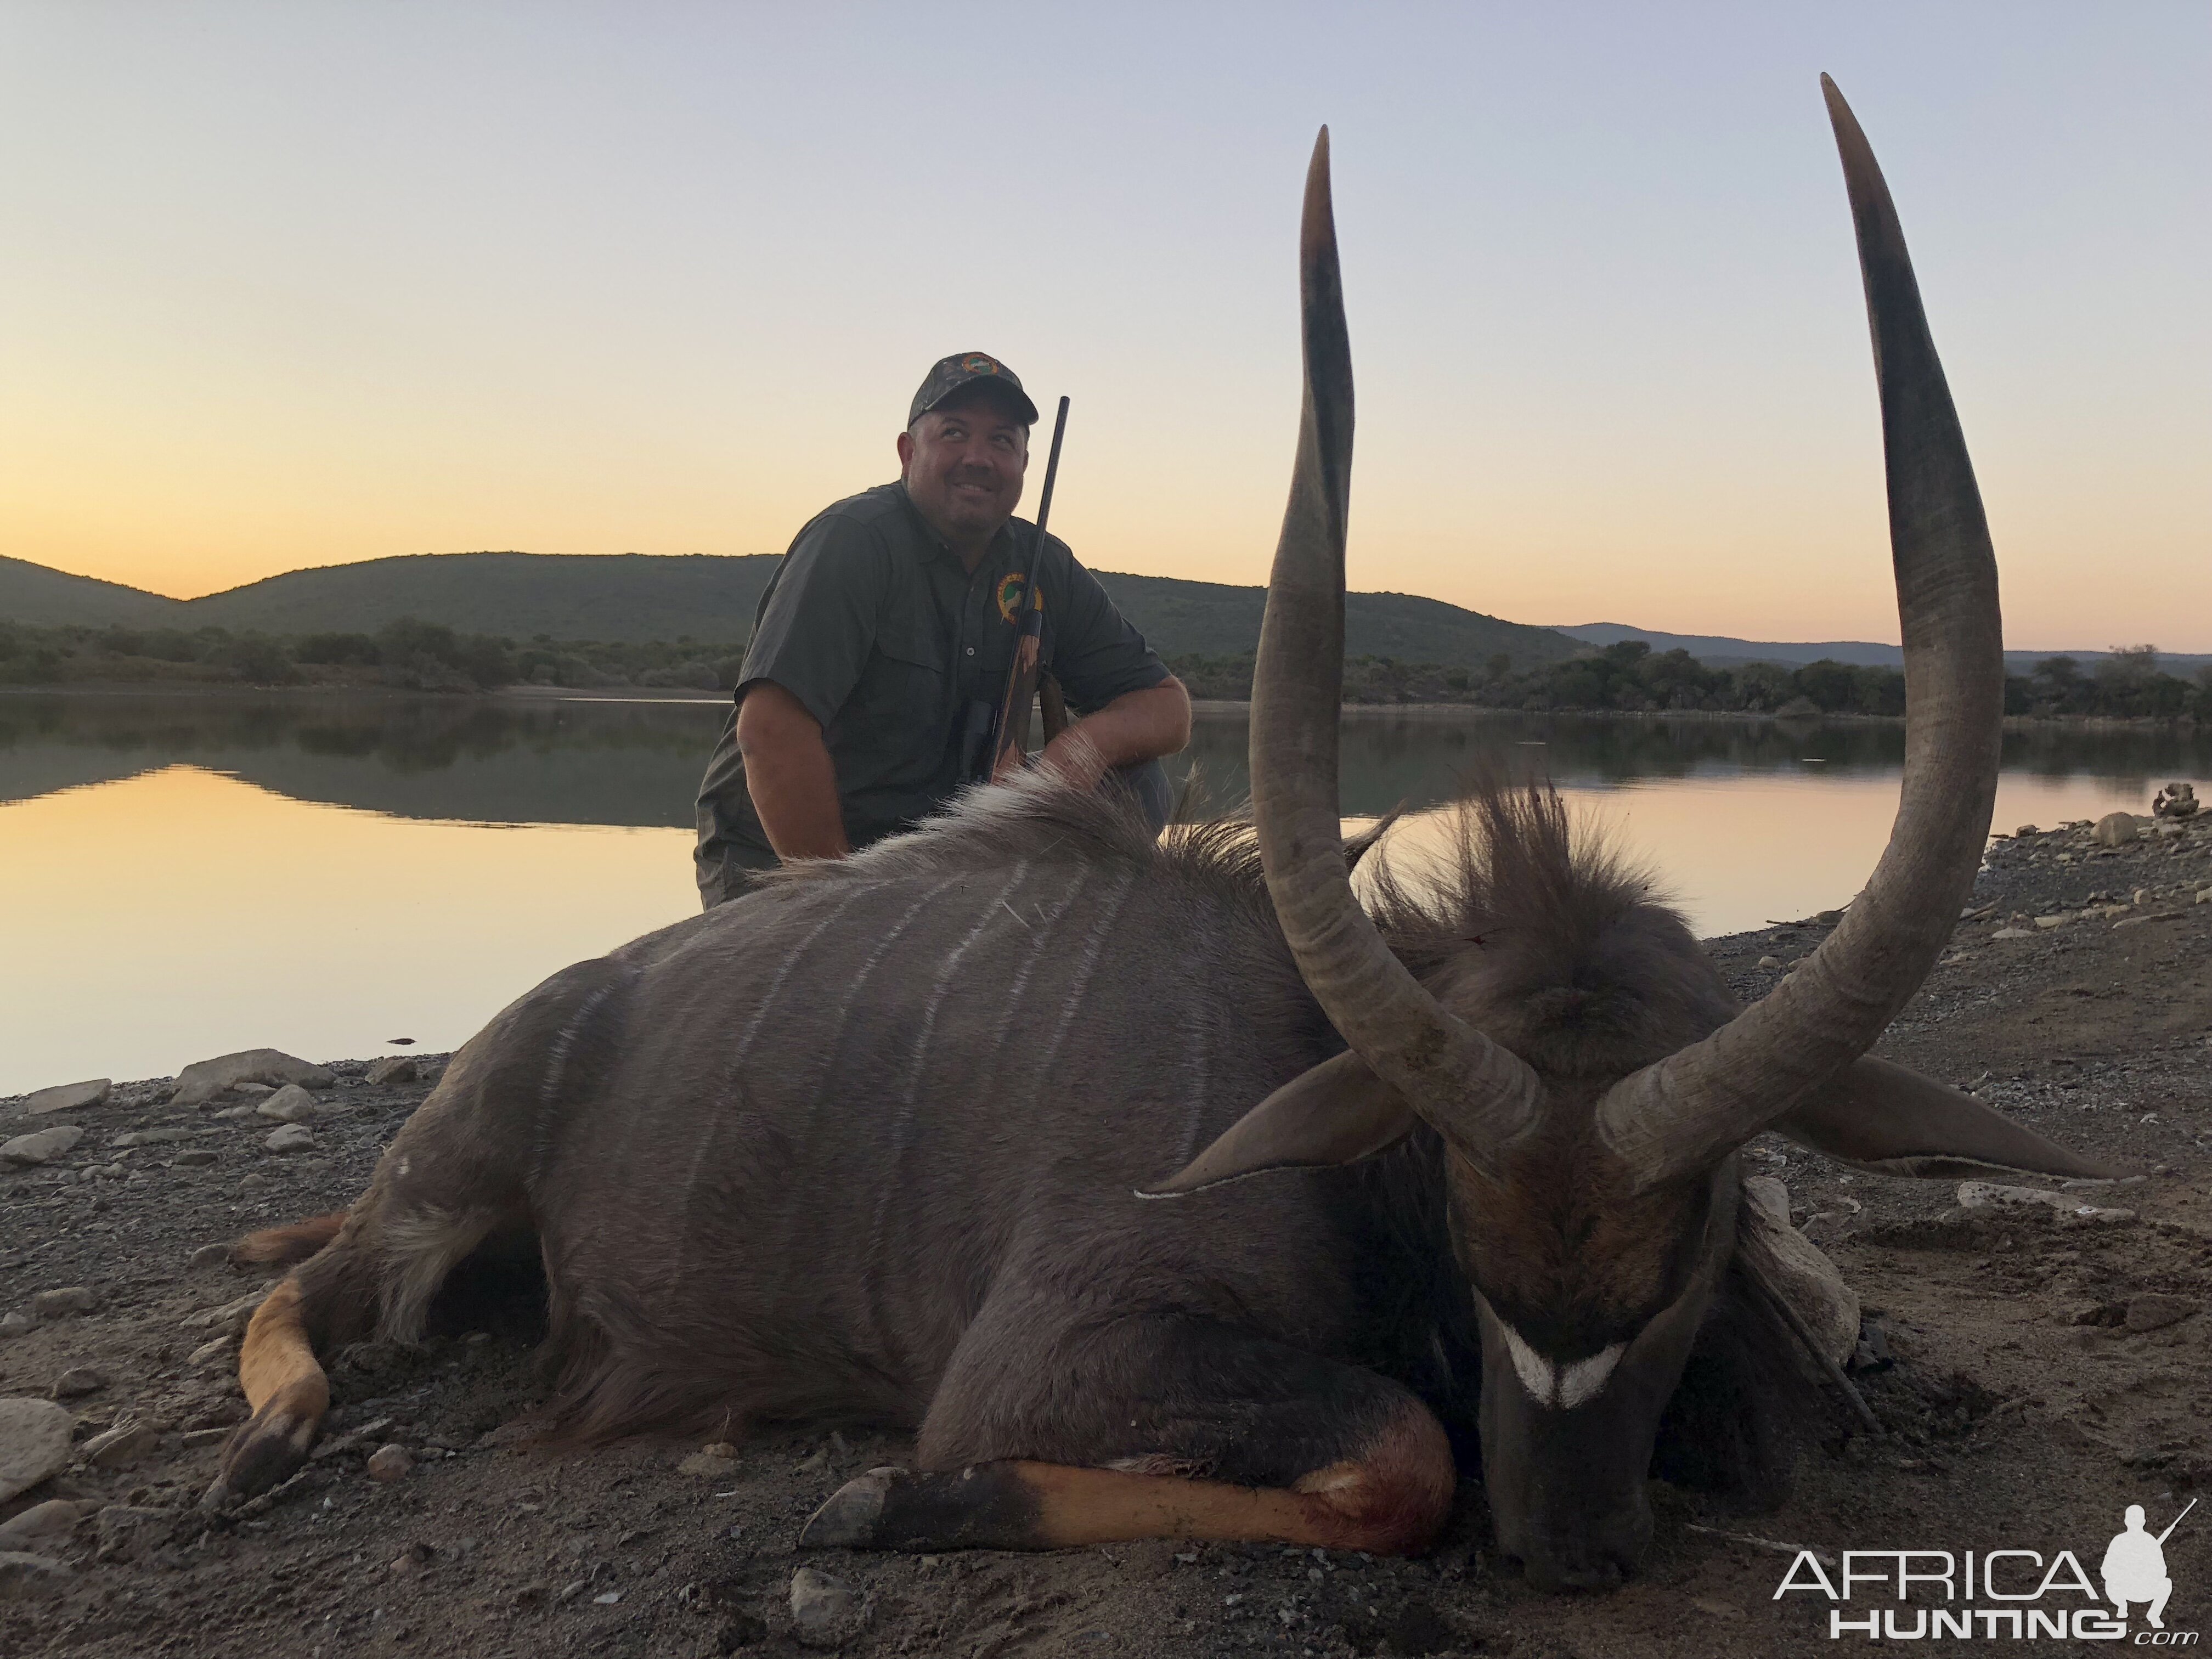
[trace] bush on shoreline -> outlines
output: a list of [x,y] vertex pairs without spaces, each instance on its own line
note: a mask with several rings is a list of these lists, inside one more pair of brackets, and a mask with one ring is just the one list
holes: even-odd
[[[1344,702],[1360,705],[1453,702],[1531,712],[1723,712],[1781,714],[1902,715],[1905,685],[1901,670],[1820,660],[1796,667],[1757,662],[1724,669],[1707,667],[1680,648],[1657,654],[1641,641],[1622,641],[1590,654],[1516,672],[1502,654],[1474,671],[1369,657],[1347,659]],[[2186,680],[2159,671],[2154,647],[2124,649],[2087,674],[2072,657],[2054,657],[2039,664],[2030,675],[2007,678],[2005,712],[2009,715],[2212,719],[2212,666]],[[1255,659],[1251,654],[1176,657],[1169,664],[1196,696],[1234,700],[1249,698]]]
[[0,684],[64,685],[76,683],[162,683],[270,686],[311,684],[475,693],[520,683],[577,688],[616,687],[727,689],[734,685],[742,647],[683,638],[669,642],[555,641],[543,635],[526,642],[488,635],[463,635],[442,625],[404,617],[374,632],[321,632],[291,637],[232,633],[222,629],[35,628],[0,622]]

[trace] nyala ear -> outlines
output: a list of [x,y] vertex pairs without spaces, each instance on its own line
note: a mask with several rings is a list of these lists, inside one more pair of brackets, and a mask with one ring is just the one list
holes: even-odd
[[2023,1171],[2073,1178],[2112,1178],[2125,1173],[2063,1148],[1966,1095],[1905,1066],[1869,1056],[1856,1061],[1840,1078],[1774,1124],[1775,1131],[1798,1144],[1851,1165],[1881,1174],[1933,1178],[1966,1177],[1996,1171]]
[[1387,1150],[1408,1136],[1419,1121],[1395,1091],[1374,1075],[1355,1053],[1348,1051],[1303,1073],[1253,1108],[1179,1174],[1152,1188],[1138,1190],[1139,1198],[1173,1198],[1271,1170],[1337,1166],[1354,1163]]

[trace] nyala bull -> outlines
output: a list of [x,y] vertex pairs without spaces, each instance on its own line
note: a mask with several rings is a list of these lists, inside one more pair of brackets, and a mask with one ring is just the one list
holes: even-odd
[[1485,784],[1461,805],[1461,854],[1443,879],[1356,900],[1340,834],[1335,761],[1352,393],[1322,134],[1307,182],[1301,247],[1305,410],[1258,661],[1252,736],[1254,831],[1217,828],[1157,842],[1109,805],[1042,780],[973,793],[944,818],[845,860],[790,868],[720,908],[554,976],[462,1048],[348,1213],[251,1243],[248,1254],[297,1262],[252,1319],[240,1364],[252,1417],[227,1447],[211,1504],[264,1490],[306,1457],[329,1401],[318,1353],[362,1336],[414,1339],[442,1281],[474,1251],[524,1241],[543,1261],[556,1378],[544,1426],[568,1438],[793,1419],[911,1428],[914,1467],[872,1470],[828,1496],[801,1542],[874,1548],[1045,1547],[1160,1535],[1413,1552],[1446,1521],[1461,1456],[1478,1459],[1498,1541],[1547,1587],[1617,1583],[1648,1547],[1647,1474],[1658,1470],[1773,1495],[1787,1463],[1787,1340],[1739,1240],[1739,1147],[1765,1128],[1866,1168],[1911,1176],[1993,1166],[2082,1176],[2097,1169],[1939,1084],[1863,1056],[1934,963],[1976,870],[1994,794],[2002,689],[1996,574],[1977,491],[1886,188],[1851,115],[1830,86],[1875,336],[1911,717],[1900,815],[1866,891],[1812,959],[1755,1007],[1739,1009],[1684,924],[1632,871],[1577,839],[1547,792]]

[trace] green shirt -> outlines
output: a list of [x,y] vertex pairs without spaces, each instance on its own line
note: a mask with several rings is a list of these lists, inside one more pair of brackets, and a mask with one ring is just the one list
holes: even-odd
[[[847,836],[855,848],[907,827],[945,803],[966,781],[971,703],[994,708],[1002,696],[1020,609],[1022,572],[1037,532],[1018,518],[1000,532],[972,574],[912,507],[902,484],[893,482],[834,504],[801,530],[763,596],[735,695],[765,679],[784,687],[819,721],[833,762]],[[1086,713],[1169,678],[1164,666],[1062,541],[1047,535],[1037,563],[1044,609],[1043,659],[1073,710]],[[750,799],[732,717],[710,764],[698,799],[699,882],[719,897],[725,863],[760,868],[777,862]]]

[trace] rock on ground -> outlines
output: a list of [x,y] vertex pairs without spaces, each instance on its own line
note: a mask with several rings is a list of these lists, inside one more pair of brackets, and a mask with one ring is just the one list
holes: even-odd
[[170,1105],[197,1105],[240,1083],[296,1084],[313,1088],[331,1087],[335,1079],[329,1070],[274,1049],[264,1048],[234,1053],[193,1063],[183,1069]]
[[315,1145],[314,1134],[305,1124],[294,1122],[286,1124],[272,1132],[262,1144],[271,1153],[286,1153],[310,1149]]
[[55,1474],[69,1464],[74,1419],[69,1411],[50,1401],[17,1398],[0,1400],[0,1502],[4,1502]]
[[24,1109],[27,1115],[37,1115],[53,1112],[88,1109],[101,1105],[109,1098],[112,1090],[112,1080],[102,1078],[73,1084],[57,1085],[35,1091],[27,1097]]
[[37,1504],[0,1525],[0,1552],[30,1552],[48,1555],[67,1545],[80,1519],[97,1508],[96,1504],[57,1498]]
[[258,1115],[288,1124],[311,1120],[318,1115],[320,1109],[313,1096],[297,1084],[288,1084],[260,1101],[253,1109]]
[[33,1312],[37,1319],[43,1320],[92,1312],[97,1305],[97,1297],[90,1287],[81,1285],[58,1288],[36,1293],[33,1298]]
[[63,1563],[38,1554],[14,1551],[0,1553],[0,1600],[29,1599],[57,1586],[69,1577],[69,1570]]
[[801,1567],[794,1574],[790,1587],[790,1607],[793,1637],[806,1646],[837,1647],[858,1632],[865,1620],[862,1606],[852,1586],[842,1579],[810,1567]]
[[82,1139],[84,1131],[79,1125],[58,1125],[14,1138],[0,1145],[0,1162],[21,1166],[40,1166],[67,1153]]

